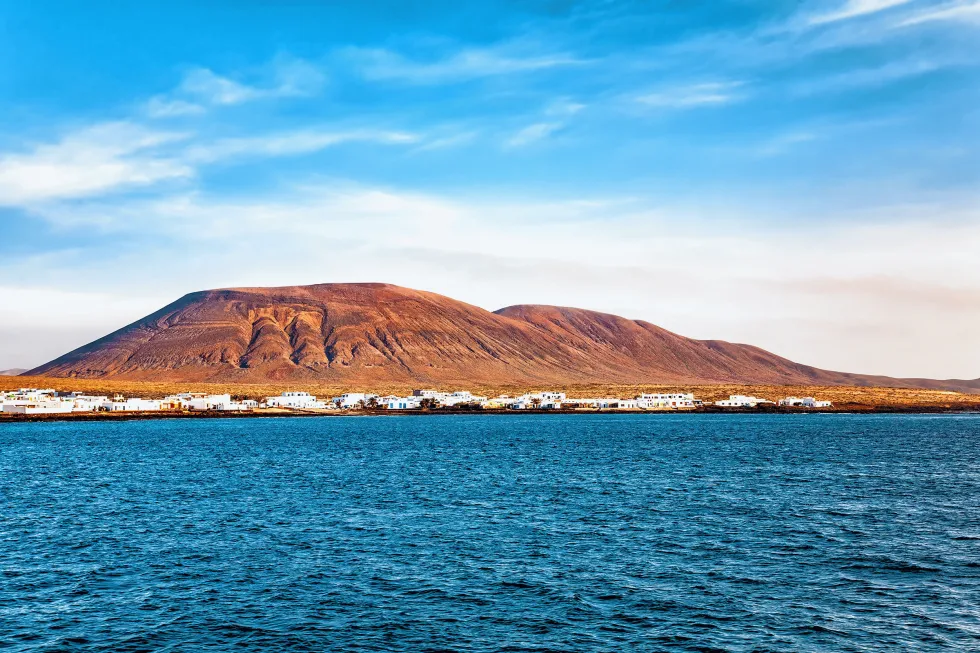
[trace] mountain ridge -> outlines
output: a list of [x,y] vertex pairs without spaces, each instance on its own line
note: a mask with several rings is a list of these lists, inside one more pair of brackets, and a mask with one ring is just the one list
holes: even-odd
[[516,305],[490,311],[431,292],[380,283],[351,283],[302,286],[225,288],[192,292],[137,321],[28,372],[32,375],[141,380],[246,382],[294,380],[330,380],[361,386],[379,382],[411,382],[420,384],[505,383],[573,384],[578,383],[743,383],[917,387],[979,392],[980,381],[906,379],[828,371],[788,360],[753,345],[687,338],[651,323],[585,309],[540,305]]

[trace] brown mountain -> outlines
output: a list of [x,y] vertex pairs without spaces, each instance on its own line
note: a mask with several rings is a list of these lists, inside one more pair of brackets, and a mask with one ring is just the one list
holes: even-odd
[[826,371],[793,362],[753,346],[683,337],[646,322],[581,309],[530,305],[509,307],[493,312],[432,293],[383,284],[326,284],[300,287],[224,289],[192,293],[149,316],[29,372],[34,375],[178,381],[251,382],[297,380],[335,381],[363,387],[375,383],[407,382],[431,384],[719,383],[923,386],[979,391],[980,382],[909,381]]

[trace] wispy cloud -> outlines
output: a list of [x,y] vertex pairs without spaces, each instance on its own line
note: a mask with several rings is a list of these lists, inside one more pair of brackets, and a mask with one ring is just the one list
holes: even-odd
[[418,135],[406,132],[363,129],[340,131],[324,129],[305,129],[288,132],[249,137],[223,139],[194,146],[187,150],[186,155],[188,160],[198,163],[209,163],[233,157],[250,156],[260,156],[271,157],[297,155],[314,152],[345,143],[357,142],[396,145],[416,144],[421,139]]
[[422,136],[409,132],[363,128],[336,129],[314,128],[208,141],[193,133],[158,131],[130,122],[116,122],[90,126],[68,134],[58,142],[33,145],[24,152],[0,154],[0,206],[22,206],[44,202],[96,196],[130,187],[147,187],[173,179],[194,177],[201,167],[234,159],[297,156],[348,143],[369,143],[394,146],[423,143]]
[[199,115],[206,111],[205,107],[199,104],[182,100],[169,98],[165,96],[155,96],[148,101],[145,106],[145,111],[148,116],[152,118],[167,118],[181,116]]
[[651,107],[676,109],[691,108],[727,104],[744,99],[744,94],[737,91],[745,84],[737,80],[729,82],[720,82],[704,83],[675,87],[641,95],[634,99],[639,103]]
[[799,82],[791,85],[791,92],[804,95],[838,91],[864,87],[879,87],[906,79],[930,74],[934,72],[959,65],[966,65],[970,62],[956,59],[940,60],[918,58],[893,61],[885,65],[873,68],[857,68],[841,73]]
[[527,126],[520,130],[504,142],[504,147],[510,149],[523,147],[547,138],[562,129],[565,124],[558,122],[539,122]]
[[566,98],[563,98],[552,102],[545,108],[544,114],[550,116],[571,116],[577,114],[586,108],[586,104]]
[[980,23],[980,1],[964,1],[951,3],[913,14],[897,23],[899,27],[909,26],[938,21],[956,21],[976,23]]
[[363,48],[347,48],[342,53],[343,57],[366,78],[373,80],[390,80],[418,84],[437,84],[503,75],[522,73],[567,66],[581,65],[586,61],[565,53],[533,54],[516,52],[510,53],[501,49],[464,49],[443,58],[428,60],[411,59],[391,50]]
[[34,146],[29,152],[0,156],[0,204],[17,205],[35,202],[89,196],[122,187],[148,185],[164,180],[191,176],[194,169],[170,155],[157,151],[159,146],[187,138],[184,134],[154,131],[125,121],[92,126],[66,136],[59,142]]
[[198,98],[203,102],[216,105],[229,105],[241,103],[262,96],[263,91],[255,87],[240,83],[229,78],[220,76],[209,69],[203,68],[198,68],[187,73],[177,91]]
[[435,135],[426,139],[412,151],[419,152],[448,149],[466,145],[472,143],[477,139],[479,132],[475,130],[471,130],[441,135]]
[[807,23],[811,25],[819,25],[836,22],[880,12],[895,7],[907,4],[913,0],[849,0],[836,10],[828,13],[818,14],[808,17]]
[[763,157],[770,157],[783,155],[791,151],[797,146],[801,144],[810,142],[819,139],[816,133],[805,131],[796,131],[780,135],[770,139],[757,148],[756,155]]
[[209,68],[197,67],[186,72],[181,82],[173,92],[151,98],[145,107],[146,114],[155,118],[165,118],[203,113],[208,106],[224,106],[235,105],[262,99],[311,96],[319,92],[326,82],[326,76],[318,67],[304,60],[282,57],[278,57],[256,77],[265,78],[263,82],[249,83],[218,74]]

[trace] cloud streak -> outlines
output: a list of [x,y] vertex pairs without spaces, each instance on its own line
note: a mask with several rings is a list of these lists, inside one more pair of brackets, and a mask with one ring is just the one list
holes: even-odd
[[420,85],[450,83],[497,76],[519,74],[571,66],[582,66],[586,61],[565,53],[539,54],[516,53],[511,54],[499,49],[464,49],[440,59],[426,60],[411,59],[390,50],[375,48],[348,48],[342,52],[343,58],[367,79],[377,81],[396,81]]
[[504,147],[508,149],[512,149],[524,147],[545,139],[556,133],[563,128],[563,124],[558,122],[539,122],[527,126],[517,132],[504,142]]
[[950,21],[955,22],[975,23],[980,24],[980,2],[972,1],[951,3],[916,13],[898,22],[897,27],[908,27],[926,23]]
[[116,122],[92,126],[66,136],[60,142],[38,145],[24,153],[3,155],[0,159],[0,205],[20,205],[43,201],[77,198],[95,195],[122,187],[145,186],[172,179],[186,178],[193,175],[193,168],[176,158],[159,152],[160,147],[186,138],[185,134],[155,131],[127,122]]
[[288,132],[276,133],[259,136],[223,139],[191,147],[185,153],[187,159],[198,164],[214,163],[232,158],[249,157],[277,157],[307,154],[347,143],[368,143],[388,145],[411,145],[419,142],[422,138],[414,133],[365,129],[358,129],[343,131],[324,129],[305,129]]
[[724,105],[744,99],[744,94],[737,91],[744,85],[739,81],[715,82],[678,86],[637,96],[634,100],[643,106],[662,109],[684,109]]
[[845,4],[833,12],[813,15],[806,21],[811,25],[821,25],[869,15],[907,4],[913,0],[848,0]]
[[266,83],[251,84],[218,74],[209,68],[201,67],[192,68],[185,73],[181,82],[171,93],[154,96],[145,104],[145,113],[152,118],[169,118],[202,114],[210,107],[232,106],[260,100],[283,98],[300,98],[313,96],[320,92],[326,83],[326,76],[320,68],[304,60],[283,57],[279,57],[268,66],[269,72],[265,72]]

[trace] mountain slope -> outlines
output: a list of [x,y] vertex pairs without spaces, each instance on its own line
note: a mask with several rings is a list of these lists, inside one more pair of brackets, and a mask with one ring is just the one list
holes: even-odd
[[900,380],[832,372],[795,363],[753,346],[685,338],[649,323],[581,309],[545,306],[514,306],[492,312],[432,293],[383,284],[326,284],[301,287],[225,289],[192,293],[137,322],[29,372],[35,375],[182,381],[252,382],[313,379],[363,385],[379,382],[512,384],[517,383],[718,383],[866,385],[914,385]]

